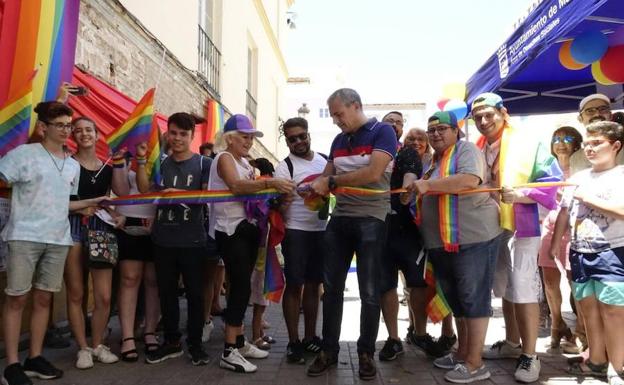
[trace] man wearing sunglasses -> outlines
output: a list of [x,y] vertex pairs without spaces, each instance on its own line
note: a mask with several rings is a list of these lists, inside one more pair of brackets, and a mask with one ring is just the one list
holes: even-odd
[[[611,102],[608,96],[598,93],[587,96],[580,101],[578,120],[585,127],[592,123],[602,121],[608,121],[612,120],[613,116],[610,104]],[[583,151],[577,151],[570,157],[570,171],[571,175],[584,169],[591,167],[591,165],[587,159]],[[623,152],[620,152],[617,157],[617,164],[624,164],[624,159]]]
[[[305,363],[304,352],[318,353],[321,348],[321,340],[316,334],[316,323],[320,298],[320,285],[322,281],[322,267],[324,254],[322,237],[327,223],[326,218],[321,219],[318,212],[312,211],[305,206],[303,198],[296,194],[288,196],[279,209],[284,213],[286,232],[281,246],[285,261],[285,279],[286,283],[283,300],[283,312],[289,336],[289,342],[287,348],[287,362],[299,364]],[[283,124],[282,129],[290,154],[278,164],[275,173],[276,177],[293,180],[299,186],[311,176],[321,174],[325,168],[327,161],[325,156],[311,150],[311,141],[308,129],[308,122],[302,118],[290,118]],[[298,326],[300,307],[303,306],[305,328],[303,341],[299,340]]]

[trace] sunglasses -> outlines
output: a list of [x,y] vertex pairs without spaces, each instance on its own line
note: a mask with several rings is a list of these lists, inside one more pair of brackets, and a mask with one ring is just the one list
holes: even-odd
[[299,141],[304,141],[308,139],[308,133],[301,133],[303,134],[289,136],[287,137],[286,138],[289,143],[293,144]]
[[571,136],[567,135],[565,136],[554,136],[552,139],[552,144],[557,144],[561,143],[566,144],[570,144],[574,143],[574,138]]

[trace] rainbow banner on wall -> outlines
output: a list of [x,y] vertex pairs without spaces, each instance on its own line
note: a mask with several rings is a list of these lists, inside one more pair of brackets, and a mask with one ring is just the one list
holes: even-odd
[[8,152],[19,145],[27,142],[32,113],[32,79],[35,73],[34,70],[31,78],[26,81],[22,88],[17,90],[14,95],[10,95],[5,105],[0,106],[0,156],[4,156]]
[[224,109],[220,103],[213,99],[208,99],[206,103],[206,126],[205,135],[203,141],[206,142],[214,143],[217,133],[223,129],[224,119]]
[[[80,0],[4,0],[0,10],[2,13],[0,21],[0,50],[2,57],[0,64],[0,106],[6,106],[17,101],[17,97],[31,78],[33,71],[38,71],[32,83],[31,111],[39,102],[55,100],[61,83],[71,81],[74,63]],[[35,120],[29,120],[29,133],[33,132]]]

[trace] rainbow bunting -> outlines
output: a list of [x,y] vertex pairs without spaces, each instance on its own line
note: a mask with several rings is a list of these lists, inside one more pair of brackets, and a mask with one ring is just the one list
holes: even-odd
[[10,96],[6,104],[0,107],[0,156],[3,156],[12,149],[26,142],[28,138],[32,108],[32,80],[34,73],[31,77],[21,89],[17,91],[15,96]]
[[[42,101],[55,100],[61,83],[71,80],[74,63],[80,0],[5,0],[3,6],[0,31],[0,50],[2,57],[0,64],[0,105],[6,105],[10,97],[18,94],[17,92],[27,82],[33,71],[37,69],[37,75],[32,84],[32,96],[31,109]],[[31,119],[29,133],[33,131],[35,121]]]
[[224,109],[220,103],[213,99],[208,99],[206,103],[206,129],[204,132],[205,134],[203,142],[209,142],[214,143],[216,134],[222,130],[224,122]]
[[451,311],[440,286],[435,277],[432,263],[427,259],[425,273],[425,281],[428,286],[426,297],[427,306],[426,307],[426,312],[431,321],[435,323],[442,321]]
[[[157,141],[155,137],[159,132],[154,133],[154,129],[158,130],[154,122],[154,109],[153,104],[155,89],[153,88],[146,92],[126,121],[118,128],[109,134],[106,140],[112,151],[116,152],[123,148],[125,148],[132,152],[134,151],[136,145],[145,142],[151,143],[154,146]],[[152,155],[154,152],[154,147],[152,147]]]

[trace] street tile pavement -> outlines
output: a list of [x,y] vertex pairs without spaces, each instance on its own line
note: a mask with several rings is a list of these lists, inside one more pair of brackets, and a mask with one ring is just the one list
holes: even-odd
[[[271,305],[267,310],[266,319],[271,326],[266,332],[278,341],[272,346],[270,356],[266,359],[252,361],[259,366],[255,374],[239,374],[218,368],[223,338],[222,322],[218,319],[210,341],[205,346],[212,359],[207,366],[193,367],[186,356],[153,365],[143,363],[142,343],[138,347],[142,356],[137,364],[121,362],[109,365],[96,363],[94,369],[78,370],[73,366],[76,352],[76,346],[61,350],[46,350],[45,355],[66,372],[62,379],[50,381],[50,385],[86,384],[91,385],[161,385],[176,384],[213,385],[267,384],[328,385],[379,384],[400,384],[427,385],[448,384],[444,379],[445,371],[433,368],[432,362],[419,350],[404,342],[405,354],[393,362],[377,362],[378,374],[373,381],[363,381],[358,378],[358,362],[356,342],[359,332],[359,305],[356,276],[350,273],[347,282],[341,340],[341,349],[338,366],[322,376],[314,378],[306,376],[305,369],[312,362],[313,356],[307,356],[306,365],[294,365],[286,362],[285,355],[288,337],[280,305]],[[551,385],[598,384],[599,380],[572,376],[565,372],[566,364],[565,357],[556,352],[547,352],[548,331],[544,330],[540,335],[538,350],[542,365],[539,383]],[[515,360],[502,360],[485,362],[493,377],[480,383],[486,385],[506,385],[514,383]],[[495,314],[491,320],[486,343],[492,343],[504,337],[503,321],[500,312],[500,301],[494,300]],[[113,331],[109,339],[112,350],[119,353],[119,330],[117,319],[113,317],[111,324]],[[407,329],[407,308],[401,305],[399,320],[401,333]],[[381,321],[377,349],[381,349],[387,336],[386,327]],[[440,325],[429,325],[429,332],[435,336],[439,335]],[[569,307],[564,309],[571,323],[572,317]],[[250,330],[250,310],[245,325]],[[182,318],[185,318],[185,304],[182,300]],[[320,332],[321,321],[320,316],[318,326]]]

